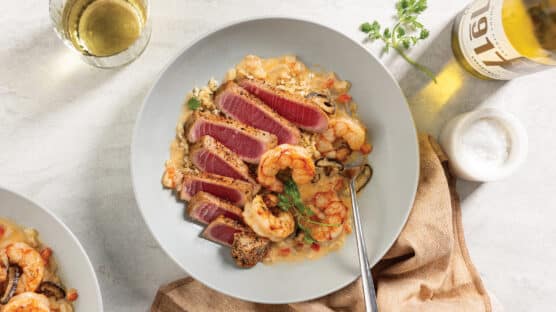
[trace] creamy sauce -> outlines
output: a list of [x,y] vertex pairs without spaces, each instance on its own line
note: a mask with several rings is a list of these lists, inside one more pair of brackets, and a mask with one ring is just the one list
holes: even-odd
[[[223,81],[235,80],[246,78],[261,79],[281,90],[305,96],[313,92],[325,95],[335,104],[336,110],[330,117],[349,116],[356,117],[357,106],[348,94],[350,87],[350,82],[339,79],[335,73],[316,68],[310,69],[295,57],[289,55],[273,58],[263,59],[253,55],[247,55],[238,65],[227,72]],[[296,261],[306,259],[316,259],[341,248],[344,243],[346,235],[351,234],[351,203],[347,186],[347,179],[337,174],[331,176],[321,177],[318,182],[298,186],[303,200],[306,205],[311,206],[316,193],[329,190],[336,192],[340,199],[347,209],[347,218],[341,226],[345,229],[340,235],[328,241],[310,244],[304,243],[303,234],[294,236],[273,244],[270,251],[263,262],[268,264],[283,261]],[[168,188],[180,190],[182,173],[189,170],[196,170],[192,165],[188,156],[188,143],[184,135],[184,125],[192,112],[188,107],[187,102],[193,96],[200,100],[201,104],[200,110],[212,112],[216,114],[220,113],[215,107],[212,96],[218,87],[216,81],[212,80],[201,89],[195,88],[187,95],[183,107],[176,129],[176,136],[170,147],[170,157],[166,163],[162,184]],[[300,144],[310,152],[315,160],[322,157],[315,147],[315,134],[303,131]],[[346,161],[361,155],[358,151],[354,151],[347,157]]]
[[35,240],[30,236],[26,235],[24,229],[7,219],[0,218],[0,233],[3,232],[3,235],[0,235],[0,248],[3,248],[10,244],[18,242],[24,242],[32,246]]

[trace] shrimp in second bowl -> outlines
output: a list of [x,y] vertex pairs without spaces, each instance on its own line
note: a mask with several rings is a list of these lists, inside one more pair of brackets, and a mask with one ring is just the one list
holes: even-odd
[[32,292],[37,289],[42,281],[45,271],[45,264],[43,259],[37,251],[25,243],[19,242],[10,244],[5,247],[5,252],[7,256],[9,263],[19,266],[22,271],[22,273],[16,289],[16,294],[21,294],[25,292]]
[[260,236],[265,237],[275,242],[281,241],[293,233],[295,229],[295,221],[293,216],[290,212],[284,211],[280,211],[275,214],[271,211],[265,203],[261,195],[257,195],[253,200],[245,205],[243,213],[243,217],[245,222],[254,232]]
[[319,242],[323,242],[332,240],[338,237],[344,230],[344,223],[346,222],[348,215],[348,208],[341,200],[334,190],[316,193],[313,198],[314,206],[311,207],[315,213],[316,218],[313,220],[318,222],[306,222],[305,225],[314,239]]
[[309,152],[304,147],[287,144],[283,144],[267,151],[262,156],[258,168],[257,179],[260,184],[275,192],[282,192],[284,188],[283,183],[275,177],[280,170],[292,168],[292,179],[298,184],[306,184],[311,182],[315,174],[315,166]]
[[[317,135],[316,146],[317,150],[325,156],[331,158],[345,160],[350,153],[350,149],[355,151],[360,150],[364,147],[365,143],[366,133],[365,127],[355,120],[346,116],[342,116],[329,119],[328,129],[324,132]],[[342,140],[346,142],[349,148],[343,147],[338,147],[336,143]]]
[[30,292],[25,292],[15,296],[3,307],[2,312],[51,312],[49,301],[47,297],[41,294]]

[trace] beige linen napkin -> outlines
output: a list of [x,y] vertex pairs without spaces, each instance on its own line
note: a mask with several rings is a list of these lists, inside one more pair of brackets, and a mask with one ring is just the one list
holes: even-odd
[[[420,180],[413,208],[407,222],[398,239],[382,260],[374,267],[373,274],[377,290],[378,307],[381,312],[393,311],[492,311],[490,301],[482,282],[471,261],[464,241],[459,200],[454,188],[455,181],[447,171],[447,159],[441,150],[431,137],[426,134],[419,137],[421,164]],[[152,305],[151,312],[220,311],[364,311],[364,304],[359,280],[339,291],[321,298],[306,302],[283,305],[269,305],[247,302],[221,294],[204,286],[190,277],[170,283],[160,288]]]

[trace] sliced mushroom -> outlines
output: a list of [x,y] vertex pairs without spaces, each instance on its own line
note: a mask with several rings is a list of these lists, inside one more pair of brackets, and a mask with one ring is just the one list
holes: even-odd
[[8,269],[8,282],[3,295],[0,299],[0,304],[7,304],[11,298],[12,298],[15,293],[19,280],[21,272],[20,268],[17,266],[10,266]]
[[373,174],[373,170],[371,166],[369,164],[365,164],[362,168],[362,169],[357,175],[355,179],[355,183],[356,191],[358,192],[364,188],[370,180]]
[[47,281],[43,281],[40,285],[37,290],[38,293],[42,293],[48,297],[53,297],[57,299],[62,299],[66,297],[66,291],[59,285],[53,282]]
[[344,167],[342,163],[337,160],[333,159],[325,158],[319,158],[315,163],[316,166],[324,169],[324,173],[328,176],[333,172],[339,173],[339,172],[343,171]]
[[329,114],[333,114],[334,113],[336,108],[334,104],[330,101],[329,97],[323,94],[315,92],[311,92],[304,96],[308,99],[312,99],[312,101],[318,105],[322,110]]
[[312,180],[311,179],[311,183],[316,183],[320,180],[321,176],[322,175],[318,172],[316,172]]

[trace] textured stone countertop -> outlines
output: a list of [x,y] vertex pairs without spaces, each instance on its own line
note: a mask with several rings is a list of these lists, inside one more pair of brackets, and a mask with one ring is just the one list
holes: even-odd
[[[356,39],[363,39],[357,28],[360,22],[369,19],[387,20],[393,12],[394,1],[364,0],[249,1],[245,0],[151,0],[152,39],[145,53],[131,65],[115,70],[96,69],[83,63],[65,47],[52,31],[48,14],[48,0],[22,0],[0,2],[0,184],[25,194],[44,205],[59,216],[74,232],[87,250],[99,277],[106,311],[147,311],[158,285],[185,275],[160,249],[143,222],[133,196],[130,177],[129,152],[132,129],[143,98],[165,64],[183,47],[202,33],[234,20],[263,15],[279,15],[309,18],[332,26]],[[453,62],[450,46],[450,28],[452,19],[467,1],[431,0],[423,19],[432,32],[430,38],[410,53],[436,71],[453,73],[440,76],[438,87],[429,87],[427,79],[394,54],[381,58],[399,82],[408,99],[419,129],[436,135],[445,121],[456,114],[483,105],[500,107],[517,115],[529,133],[529,153],[527,161],[512,177],[500,182],[481,184],[460,182],[465,233],[471,256],[487,286],[509,311],[549,311],[556,291],[556,271],[550,267],[556,262],[556,198],[556,134],[554,90],[556,69],[507,82],[479,81],[463,73]],[[457,87],[451,79],[452,74],[462,75]],[[368,47],[377,56],[380,49],[377,43]]]

